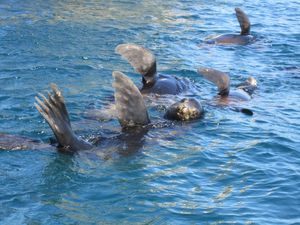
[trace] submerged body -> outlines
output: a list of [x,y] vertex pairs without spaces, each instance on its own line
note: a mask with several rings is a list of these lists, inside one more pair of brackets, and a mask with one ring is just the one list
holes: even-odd
[[230,44],[245,45],[255,41],[255,37],[251,35],[247,35],[231,34],[223,34],[225,35],[220,35],[216,37],[205,41],[205,43],[210,44],[224,44],[222,45]]
[[33,150],[38,149],[42,149],[49,148],[51,145],[41,142],[37,141],[38,140],[33,140],[29,138],[15,135],[0,133],[0,150],[20,150],[29,149]]
[[245,45],[255,41],[255,37],[251,35],[250,34],[250,28],[251,26],[250,21],[247,15],[239,8],[235,8],[236,16],[240,25],[241,30],[240,34],[226,34],[217,36],[217,37],[206,40],[205,43],[210,44],[219,44],[223,45],[230,44]]
[[218,95],[215,99],[215,103],[216,101],[218,105],[224,105],[224,106],[241,102],[242,101],[247,101],[251,100],[251,96],[247,93],[244,91],[240,89],[238,89],[230,91],[228,95],[226,96],[222,95]]

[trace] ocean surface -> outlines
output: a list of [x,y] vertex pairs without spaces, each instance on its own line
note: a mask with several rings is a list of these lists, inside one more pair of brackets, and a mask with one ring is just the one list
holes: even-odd
[[[25,137],[47,144],[45,148],[21,150],[0,150],[0,224],[226,224],[300,224],[300,0],[281,1],[277,0],[247,1],[201,1],[178,0],[160,1],[154,0],[130,1],[30,0],[0,0],[0,133]],[[113,104],[112,71],[119,70],[129,76],[137,85],[141,85],[141,78],[130,65],[114,51],[116,45],[129,42],[143,45],[156,55],[159,72],[189,79],[196,87],[193,92],[165,98],[155,97],[147,101],[151,122],[158,125],[145,132],[132,136],[121,131],[117,118],[110,118],[111,111],[107,109]],[[47,93],[51,82],[56,83],[62,91],[70,114],[73,127],[77,134],[88,140],[97,139],[99,149],[71,154],[60,153],[48,142],[53,136],[52,131],[32,104],[38,92]],[[232,87],[251,76],[258,80],[258,88],[251,101],[238,103],[238,107],[253,109],[254,115],[250,116],[234,111],[227,107],[215,107],[209,104],[217,94],[217,88],[196,73],[198,67],[210,67],[229,73]],[[252,25],[251,32],[257,39],[255,43],[244,46],[221,46],[204,44],[204,40],[219,34],[239,33],[240,29],[234,13],[234,7],[241,7],[249,16]],[[185,96],[193,96],[203,104],[206,112],[203,119],[190,122],[168,122],[163,119],[165,107],[172,102]],[[98,112],[97,120],[90,117]]]

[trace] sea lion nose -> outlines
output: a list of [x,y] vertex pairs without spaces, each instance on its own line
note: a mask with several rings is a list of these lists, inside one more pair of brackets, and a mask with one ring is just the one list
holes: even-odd
[[255,78],[253,77],[249,77],[247,80],[250,84],[256,86],[257,84],[257,82]]

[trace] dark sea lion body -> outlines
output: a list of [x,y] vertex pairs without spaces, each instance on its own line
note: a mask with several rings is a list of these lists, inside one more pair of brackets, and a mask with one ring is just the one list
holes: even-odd
[[147,94],[154,93],[159,95],[163,95],[168,94],[174,95],[178,94],[187,90],[187,81],[179,78],[175,76],[163,74],[157,74],[153,83],[147,83],[145,82],[140,90],[142,94]]
[[245,45],[255,41],[255,37],[251,35],[250,34],[250,28],[251,26],[250,21],[247,15],[239,8],[235,8],[236,16],[240,25],[241,30],[240,34],[226,34],[215,37],[205,41],[205,43],[210,44],[219,44],[223,45],[230,44]]
[[157,70],[156,59],[153,53],[149,50],[141,46],[134,44],[121,44],[116,47],[116,52],[128,61],[135,69],[138,73],[142,75],[142,82],[143,86],[140,90],[142,94],[147,94],[152,93],[161,95],[168,94],[175,95],[181,93],[189,88],[189,82],[185,79],[181,79],[175,76],[162,74],[158,73]]

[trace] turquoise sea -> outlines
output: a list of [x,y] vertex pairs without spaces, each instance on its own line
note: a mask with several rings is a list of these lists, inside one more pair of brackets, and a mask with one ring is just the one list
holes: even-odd
[[[0,151],[0,224],[189,224],[300,224],[300,0],[281,1],[277,0],[229,1],[217,0],[211,1],[171,0],[167,1],[147,0],[136,1],[56,0],[0,0],[0,133],[20,136],[47,143],[53,135],[48,125],[33,106],[34,98],[38,92],[46,93],[51,82],[57,83],[63,92],[71,118],[73,127],[77,134],[86,139],[99,138],[98,151],[83,151],[73,154],[60,153],[50,146],[43,149],[9,150]],[[141,78],[128,63],[115,53],[114,48],[121,43],[136,43],[148,48],[157,56],[158,70],[162,73],[171,74],[188,79],[198,88],[195,92],[181,95],[192,95],[202,102],[207,112],[202,120],[158,126],[132,138],[127,138],[116,119],[103,118],[95,121],[88,116],[92,111],[108,108],[113,103],[112,71],[119,70],[128,75],[137,85],[141,85]],[[255,115],[249,116],[221,107],[213,107],[206,104],[217,95],[217,88],[196,73],[198,67],[210,67],[230,73],[232,87],[252,75],[257,79],[259,87],[251,101],[241,102],[239,106],[252,109]],[[255,43],[244,46],[228,46],[206,45],[202,42],[208,37],[228,33],[239,33],[240,28],[235,16],[234,7],[241,7],[248,15],[252,24],[251,31],[258,38]],[[165,98],[155,98],[147,102],[151,121],[163,123]]]

